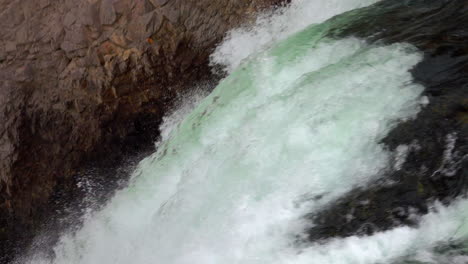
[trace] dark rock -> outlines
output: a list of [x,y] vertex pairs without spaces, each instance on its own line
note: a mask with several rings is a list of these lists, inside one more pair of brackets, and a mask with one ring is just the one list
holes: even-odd
[[468,52],[466,44],[468,40],[468,5],[466,1],[459,0],[447,1],[432,1],[428,0],[398,1],[386,0],[366,8],[333,18],[337,26],[330,29],[329,36],[339,38],[350,36],[356,36],[368,39],[370,43],[382,43],[407,42],[416,46],[424,52],[424,60],[412,70],[415,82],[423,84],[426,88],[424,95],[428,97],[429,103],[418,115],[415,119],[400,123],[382,142],[390,151],[394,151],[400,146],[407,146],[409,152],[405,162],[400,168],[387,173],[381,181],[376,182],[365,188],[355,189],[317,214],[307,216],[318,225],[308,230],[310,240],[326,239],[337,236],[367,235],[401,225],[418,225],[418,219],[413,216],[427,213],[431,202],[438,200],[448,205],[454,198],[466,195],[468,184]]

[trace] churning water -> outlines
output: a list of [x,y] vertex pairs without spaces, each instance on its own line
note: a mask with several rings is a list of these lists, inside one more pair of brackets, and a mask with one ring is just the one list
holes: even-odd
[[[100,211],[87,215],[82,228],[75,232],[63,235],[54,250],[55,257],[32,257],[27,263],[88,264],[274,264],[278,263],[355,264],[388,263],[402,261],[420,261],[426,263],[467,263],[463,256],[439,256],[432,250],[441,242],[465,239],[468,235],[468,226],[464,225],[468,212],[468,202],[462,199],[448,208],[436,204],[431,213],[423,217],[418,228],[402,227],[364,237],[352,237],[311,244],[299,244],[298,239],[311,224],[302,217],[315,211],[352,188],[364,185],[391,168],[395,156],[378,143],[398,121],[414,117],[425,100],[420,96],[424,88],[413,83],[409,71],[423,56],[410,45],[370,46],[363,40],[352,38],[337,40],[324,38],[326,24],[319,24],[334,14],[374,2],[354,0],[321,1],[296,1],[289,7],[260,18],[254,27],[233,31],[213,55],[213,62],[224,66],[229,75],[189,113],[185,107],[166,120],[157,152],[141,162],[128,187],[122,190]],[[310,199],[320,195],[322,199]]]

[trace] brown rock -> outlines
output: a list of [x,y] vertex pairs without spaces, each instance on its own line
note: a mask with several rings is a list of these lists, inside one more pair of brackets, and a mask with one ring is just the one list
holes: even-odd
[[0,246],[0,263],[3,256],[12,256],[5,251],[19,239],[30,240],[34,231],[49,214],[51,195],[58,189],[66,193],[76,172],[90,160],[98,160],[113,153],[121,153],[124,141],[132,134],[134,145],[151,145],[157,133],[158,123],[177,93],[188,87],[195,82],[209,77],[208,57],[215,45],[226,31],[249,18],[252,9],[281,0],[219,0],[91,0],[87,1],[65,0],[18,0],[0,1],[0,51]]
[[113,0],[103,0],[101,1],[100,12],[100,20],[103,25],[112,25],[115,21],[117,17],[116,14],[116,12],[113,5]]
[[156,7],[161,7],[165,5],[165,4],[169,2],[169,0],[150,0],[151,3]]

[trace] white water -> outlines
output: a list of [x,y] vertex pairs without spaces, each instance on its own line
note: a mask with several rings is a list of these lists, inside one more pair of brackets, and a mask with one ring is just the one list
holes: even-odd
[[243,60],[252,54],[256,53],[269,47],[279,40],[282,40],[314,24],[321,23],[333,16],[354,9],[367,6],[380,0],[293,0],[289,6],[275,10],[272,12],[263,14],[259,16],[253,25],[244,27],[230,31],[222,44],[216,50],[212,56],[212,63],[218,65],[223,65],[226,72],[231,72],[239,66]]
[[[358,39],[331,40],[323,38],[320,26],[305,27],[342,11],[363,5],[371,1],[300,1],[296,1],[291,8],[272,18],[264,18],[253,31],[236,31],[214,55],[214,61],[225,65],[231,74],[189,114],[184,106],[165,121],[163,137],[157,152],[143,161],[133,176],[130,186],[120,192],[100,211],[87,215],[83,227],[75,233],[63,235],[55,250],[55,258],[35,256],[28,263],[93,264],[147,263],[170,264],[274,264],[279,263],[356,264],[387,263],[406,256],[429,262],[437,260],[430,250],[438,243],[468,236],[468,229],[464,224],[468,214],[468,201],[461,201],[449,208],[436,206],[435,211],[423,218],[419,229],[403,227],[371,236],[331,240],[324,244],[296,245],[296,239],[310,223],[301,218],[357,185],[364,185],[390,167],[394,156],[377,143],[399,120],[414,117],[424,100],[419,97],[424,87],[414,84],[408,70],[421,60],[421,54],[409,45],[401,44],[383,47],[371,46]],[[253,44],[244,49],[238,50],[245,36],[252,36]],[[307,199],[319,195],[323,196],[321,200]]]

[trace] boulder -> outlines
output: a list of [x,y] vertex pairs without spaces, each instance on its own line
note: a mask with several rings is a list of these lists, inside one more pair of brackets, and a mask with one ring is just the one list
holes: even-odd
[[380,180],[364,188],[358,188],[330,204],[318,213],[305,216],[314,222],[314,227],[308,230],[309,240],[313,241],[339,237],[358,235],[368,235],[402,225],[418,225],[419,216],[426,214],[436,200],[448,205],[456,198],[466,196],[468,188],[468,48],[468,31],[465,26],[468,22],[468,3],[462,0],[446,1],[422,1],[418,0],[402,1],[385,0],[371,6],[333,18],[334,26],[330,29],[329,36],[336,38],[355,36],[367,39],[370,44],[389,44],[397,42],[406,42],[414,45],[424,52],[424,59],[411,70],[415,81],[425,86],[424,96],[428,99],[428,103],[414,119],[402,121],[381,141],[387,149],[395,153],[396,164],[384,173]]

